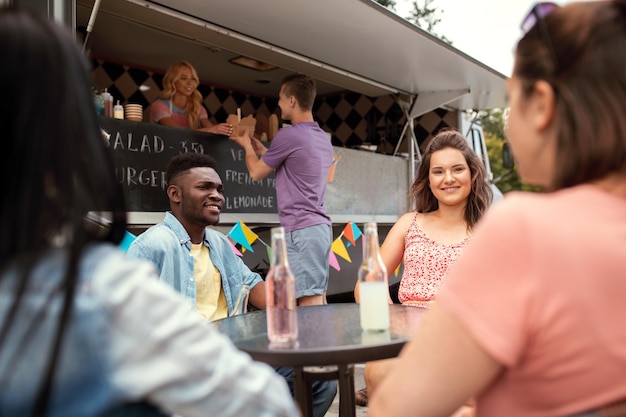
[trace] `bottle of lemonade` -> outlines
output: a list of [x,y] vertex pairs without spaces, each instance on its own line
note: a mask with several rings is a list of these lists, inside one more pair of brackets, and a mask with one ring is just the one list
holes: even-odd
[[389,329],[389,308],[388,299],[389,295],[386,268],[380,256],[377,224],[373,222],[369,222],[365,224],[363,247],[363,260],[358,273],[360,302],[360,323],[363,330],[370,332],[384,331]]

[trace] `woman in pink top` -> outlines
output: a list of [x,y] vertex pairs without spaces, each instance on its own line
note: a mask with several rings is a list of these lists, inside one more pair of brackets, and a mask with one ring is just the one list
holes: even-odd
[[197,88],[199,81],[197,73],[193,66],[188,61],[177,61],[170,65],[163,79],[163,90],[158,100],[151,104],[150,113],[151,122],[168,126],[189,128],[201,131],[229,136],[232,134],[233,128],[230,123],[222,123],[214,125],[209,121],[206,109],[201,105],[202,97]]
[[[416,210],[402,216],[388,233],[381,248],[381,256],[389,274],[396,269],[403,257],[404,268],[398,292],[399,300],[404,304],[425,307],[431,304],[447,272],[467,243],[473,227],[488,207],[493,197],[483,163],[470,147],[462,134],[454,130],[443,130],[432,139],[425,152],[411,191]],[[367,388],[356,393],[356,400],[359,405],[367,405],[367,395],[372,393],[395,359],[366,363],[364,374]],[[355,299],[359,300],[358,283],[355,289]]]
[[522,27],[526,33],[518,43],[513,74],[507,84],[510,107],[507,131],[520,175],[525,181],[545,187],[547,194],[514,193],[492,208],[473,233],[472,240],[449,273],[435,305],[424,317],[423,323],[371,399],[368,416],[444,416],[456,410],[468,397],[475,396],[477,416],[516,416],[621,415],[604,412],[626,402],[626,180],[626,0],[573,3],[563,7],[546,3],[535,5]]

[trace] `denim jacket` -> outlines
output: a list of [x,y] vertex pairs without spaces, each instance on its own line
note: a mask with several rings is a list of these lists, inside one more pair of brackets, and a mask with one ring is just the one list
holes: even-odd
[[[283,378],[267,365],[251,361],[249,356],[237,350],[228,339],[189,308],[183,297],[158,280],[154,267],[147,262],[128,259],[119,249],[107,244],[96,244],[87,249],[79,266],[73,308],[64,336],[46,417],[96,417],[131,414],[121,412],[123,405],[141,401],[150,403],[167,413],[195,417],[210,415],[231,416],[297,416],[298,412]],[[66,250],[56,249],[48,252],[34,265],[18,311],[12,320],[10,330],[0,348],[0,415],[29,416],[46,365],[62,304],[60,285],[67,263]],[[4,322],[11,307],[16,290],[23,277],[10,265],[0,272],[0,323]],[[144,416],[152,413],[139,412],[132,415]]]
[[[148,260],[156,266],[161,280],[169,285],[188,299],[194,309],[196,304],[196,283],[194,277],[194,259],[190,253],[192,240],[182,225],[171,212],[166,212],[164,221],[150,228],[141,234],[137,238],[130,246],[127,253],[130,257]],[[245,264],[234,252],[226,237],[221,233],[209,228],[205,228],[204,243],[209,249],[211,261],[221,274],[222,286],[228,306],[228,312],[231,313],[242,285],[247,284],[252,288],[263,280],[259,275],[251,271]]]

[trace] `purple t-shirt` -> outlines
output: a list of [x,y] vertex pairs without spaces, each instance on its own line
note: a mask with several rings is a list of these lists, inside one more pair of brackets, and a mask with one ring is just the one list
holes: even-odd
[[324,203],[326,188],[327,175],[333,160],[333,149],[329,137],[319,126],[316,122],[301,122],[293,126],[281,128],[272,140],[269,148],[262,158],[265,163],[276,170],[276,187],[279,219],[286,232],[321,224],[332,224],[326,213]]

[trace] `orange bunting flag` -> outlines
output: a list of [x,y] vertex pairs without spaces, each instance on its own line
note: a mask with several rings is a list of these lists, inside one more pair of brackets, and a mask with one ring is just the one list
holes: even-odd
[[348,222],[345,226],[342,233],[345,238],[353,245],[356,246],[355,239],[353,231],[352,222]]
[[332,242],[331,248],[332,252],[341,257],[349,262],[351,262],[351,261],[350,257],[343,242],[340,237],[336,239]]

